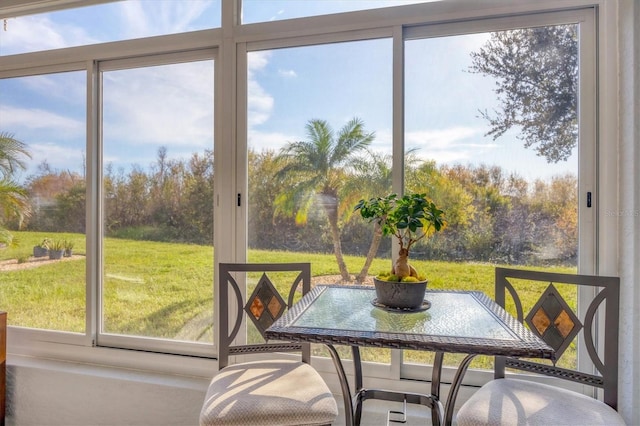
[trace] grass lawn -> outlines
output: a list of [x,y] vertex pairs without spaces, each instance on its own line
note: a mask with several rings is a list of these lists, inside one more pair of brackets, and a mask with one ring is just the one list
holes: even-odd
[[[104,332],[193,341],[212,341],[213,305],[213,249],[209,246],[178,244],[106,238],[104,242],[105,261],[104,265],[103,312]],[[85,240],[84,235],[28,232],[15,232],[19,246],[0,248],[0,310],[10,311],[9,323],[15,326],[84,333],[86,295],[85,284],[87,280]],[[430,289],[446,289],[477,290],[493,296],[494,265],[431,261],[412,261],[414,267],[428,276]],[[253,262],[291,262],[304,260],[311,262],[313,276],[339,275],[334,255],[250,250],[248,259]],[[46,262],[34,267],[26,267],[34,246],[46,238],[74,241],[74,260]],[[390,359],[389,351],[377,349],[364,349],[363,360],[386,362]],[[357,274],[365,261],[362,257],[346,256],[345,260],[352,275]],[[432,358],[430,353],[406,351],[405,360],[430,363]],[[369,271],[373,274],[390,268],[390,259],[376,259]],[[575,268],[548,268],[557,271],[575,273]],[[478,360],[474,366],[486,367],[491,360]],[[532,305],[535,301],[532,296],[525,296],[525,305]],[[569,300],[575,300],[575,294],[565,294]],[[8,267],[9,261],[16,266]]]

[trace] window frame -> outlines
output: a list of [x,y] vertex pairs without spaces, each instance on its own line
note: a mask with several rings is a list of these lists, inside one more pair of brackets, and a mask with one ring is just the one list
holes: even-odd
[[[103,182],[103,136],[101,131],[103,124],[101,115],[102,109],[102,79],[105,72],[137,69],[141,68],[186,63],[209,60],[213,62],[214,94],[215,98],[215,76],[218,65],[216,48],[208,48],[170,53],[100,61],[95,62],[96,86],[94,90],[98,130],[95,136],[96,146],[96,152],[92,158],[100,165],[91,175],[95,184],[91,186],[96,189],[92,198],[95,208],[92,217],[97,222],[92,235],[97,241],[92,241],[92,267],[96,270],[95,277],[96,286],[92,286],[97,300],[93,303],[92,328],[95,334],[95,344],[99,346],[152,351],[156,352],[198,356],[211,356],[215,351],[216,344],[193,342],[110,333],[103,331],[103,302],[102,298],[104,286],[104,249],[103,244],[104,238],[103,213],[105,209],[105,202],[102,192]],[[213,298],[210,305],[213,309]]]
[[[419,26],[407,28],[405,32],[405,40],[456,35],[505,30],[530,27],[569,24],[577,24],[579,37],[579,88],[578,113],[579,117],[578,182],[578,245],[578,274],[596,274],[598,254],[598,227],[596,217],[597,213],[598,181],[597,151],[599,143],[596,127],[598,107],[596,103],[598,88],[595,71],[596,67],[597,41],[595,32],[597,11],[594,7],[556,12],[544,12],[472,21]],[[424,366],[402,362],[400,377],[410,379],[422,378]],[[578,352],[579,367],[585,372],[594,367],[586,354],[584,343],[580,341]],[[482,385],[486,380],[486,372],[476,371],[465,377],[465,384]],[[594,290],[580,289],[578,296],[579,309],[589,303],[595,295]],[[586,208],[588,191],[595,196],[593,208]],[[455,372],[445,367],[443,373],[445,380],[452,380]]]

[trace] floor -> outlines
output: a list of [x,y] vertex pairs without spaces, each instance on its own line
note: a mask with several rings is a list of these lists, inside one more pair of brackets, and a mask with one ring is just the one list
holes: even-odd
[[[369,400],[364,402],[364,406],[363,415],[361,423],[362,426],[383,426],[388,424],[390,426],[399,425],[397,426],[431,425],[431,421],[430,408],[412,404],[407,404],[407,415],[406,422],[391,422],[387,423],[388,410],[402,411],[403,407],[402,403],[378,400]],[[344,425],[344,412],[342,404],[339,404],[340,413],[338,419],[332,424],[338,426]],[[402,420],[402,415],[397,415],[393,414],[391,419]],[[336,400],[341,401],[341,398]]]

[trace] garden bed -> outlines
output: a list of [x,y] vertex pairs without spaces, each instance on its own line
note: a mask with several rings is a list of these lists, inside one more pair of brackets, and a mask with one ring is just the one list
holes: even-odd
[[38,258],[34,257],[29,257],[25,262],[19,263],[17,259],[12,259],[0,261],[0,272],[7,271],[12,271],[32,268],[56,262],[61,262],[76,260],[85,258],[85,255],[73,255],[70,257],[64,257],[60,259],[56,259],[52,260],[47,257],[42,257]]

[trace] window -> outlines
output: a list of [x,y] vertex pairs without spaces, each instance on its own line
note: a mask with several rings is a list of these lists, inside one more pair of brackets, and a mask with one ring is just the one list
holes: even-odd
[[282,0],[265,2],[261,0],[243,0],[242,5],[242,22],[246,24],[304,17],[371,9],[405,5],[410,4],[437,1],[441,0],[421,0],[361,1],[293,0]]
[[[360,198],[374,190],[391,189],[391,39],[380,39],[248,52],[248,116],[249,208],[248,219],[249,261],[259,261],[268,257],[276,261],[294,261],[302,256],[313,261],[312,273],[317,282],[331,283],[337,281],[354,280],[364,266],[364,258],[357,256],[371,243],[368,226],[363,227],[349,220],[354,206]],[[365,351],[363,358],[389,362],[388,351],[378,351],[368,358],[372,351]],[[370,158],[377,158],[379,169],[372,169]],[[352,236],[355,229],[361,238],[355,240]],[[381,260],[374,267],[381,268]],[[342,268],[334,267],[342,261]]]
[[100,345],[115,341],[122,345],[137,345],[121,337],[143,337],[175,341],[213,344],[212,318],[213,258],[213,134],[214,64],[209,51],[200,53],[156,58],[106,62],[100,64],[102,104],[103,188],[103,220],[102,257],[103,261]]
[[[447,213],[447,228],[413,249],[414,259],[428,260],[424,267],[432,273],[431,287],[470,289],[493,294],[493,269],[496,264],[575,273],[581,268],[584,273],[593,273],[592,264],[580,260],[592,258],[594,229],[590,221],[590,207],[587,203],[587,190],[580,191],[579,180],[584,188],[593,188],[593,176],[589,167],[595,148],[595,140],[591,125],[595,117],[579,113],[579,100],[593,99],[589,59],[579,62],[579,49],[594,49],[589,30],[579,30],[592,22],[569,21],[547,24],[549,16],[529,17],[525,27],[518,18],[496,22],[496,26],[511,25],[509,29],[468,34],[439,36],[447,29],[411,28],[405,34],[405,153],[413,161],[405,163],[405,189],[424,193],[436,200]],[[404,361],[431,363],[428,353],[406,352]],[[491,359],[479,358],[473,363],[477,367],[490,367]],[[445,272],[451,263],[469,266],[456,272]],[[577,294],[567,296],[577,305]],[[541,23],[534,27],[528,26],[537,18]]]
[[40,51],[161,35],[182,33],[186,32],[220,27],[221,11],[221,0],[202,0],[194,1],[172,0],[129,0],[26,16],[11,17],[4,20],[4,29],[0,33],[0,56]]
[[[69,71],[0,79],[0,136],[3,140],[0,150],[16,161],[1,173],[0,198],[3,212],[0,216],[0,230],[10,230],[12,241],[2,241],[0,253],[0,295],[4,309],[12,312],[10,324],[23,327],[85,334],[86,241],[85,237],[86,193],[86,94],[86,71]],[[69,248],[68,256],[56,258],[54,250]],[[36,247],[43,249],[42,256],[36,257]],[[20,142],[22,149],[12,149]]]

